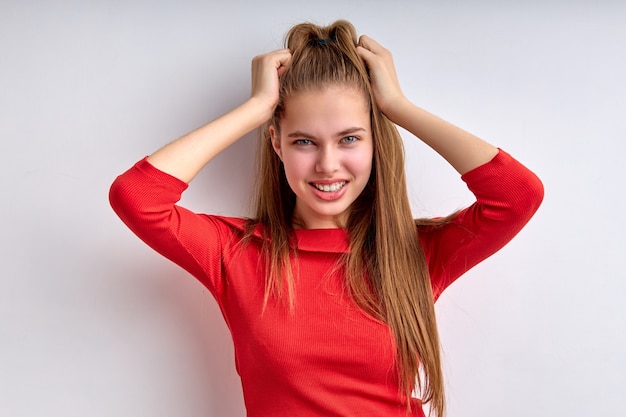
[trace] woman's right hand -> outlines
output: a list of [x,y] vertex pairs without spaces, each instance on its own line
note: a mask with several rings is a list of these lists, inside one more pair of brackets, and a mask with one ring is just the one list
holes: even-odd
[[257,100],[265,106],[268,114],[268,119],[272,116],[279,99],[279,78],[288,67],[291,61],[292,56],[289,49],[281,49],[254,57],[252,61],[251,99]]
[[252,62],[252,80],[251,97],[246,102],[224,115],[168,144],[149,156],[148,161],[157,168],[185,182],[190,182],[203,167],[207,163],[226,148],[243,136],[261,125],[272,117],[279,98],[279,77],[289,65],[291,61],[291,53],[286,48],[255,57]]

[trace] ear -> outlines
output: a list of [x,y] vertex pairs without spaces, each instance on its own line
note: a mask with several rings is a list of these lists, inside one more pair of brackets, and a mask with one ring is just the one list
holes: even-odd
[[270,137],[271,137],[272,146],[274,150],[280,159],[282,160],[282,150],[280,144],[280,137],[279,133],[274,125],[270,125],[269,128]]

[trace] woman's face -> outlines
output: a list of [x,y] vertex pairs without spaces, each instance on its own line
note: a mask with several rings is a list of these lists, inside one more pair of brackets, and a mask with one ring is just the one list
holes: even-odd
[[347,210],[365,188],[371,174],[373,155],[373,143],[369,107],[362,93],[352,87],[332,86],[316,92],[301,92],[291,95],[285,100],[283,117],[280,121],[280,131],[274,126],[270,126],[273,147],[283,163],[287,180],[296,197],[294,216],[294,227],[309,228],[333,228],[345,226]]

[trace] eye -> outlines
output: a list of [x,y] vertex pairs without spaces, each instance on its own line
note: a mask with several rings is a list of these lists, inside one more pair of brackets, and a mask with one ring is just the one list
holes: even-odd
[[313,142],[311,140],[307,139],[298,139],[293,142],[296,145],[311,145]]
[[357,142],[359,139],[355,136],[348,136],[341,139],[341,142],[347,144],[351,144]]

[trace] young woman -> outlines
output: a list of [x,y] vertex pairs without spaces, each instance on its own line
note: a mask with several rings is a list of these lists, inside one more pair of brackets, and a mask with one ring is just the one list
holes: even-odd
[[[217,301],[233,337],[237,368],[241,378],[248,416],[423,416],[422,404],[428,402],[432,413],[443,416],[445,405],[439,343],[433,304],[442,291],[463,273],[501,248],[527,223],[542,201],[543,189],[537,177],[507,153],[413,105],[402,93],[390,53],[367,35],[358,38],[349,22],[339,21],[325,28],[303,23],[290,29],[285,48],[253,58],[251,97],[234,110],[156,151],[115,180],[109,200],[121,219],[146,243],[190,272],[209,289]],[[245,219],[192,213],[176,204],[187,185],[213,157],[245,134],[262,125],[258,198],[255,218]],[[457,170],[477,198],[473,206],[440,220],[413,220],[407,196],[402,141],[395,126],[400,125],[435,150]]]

